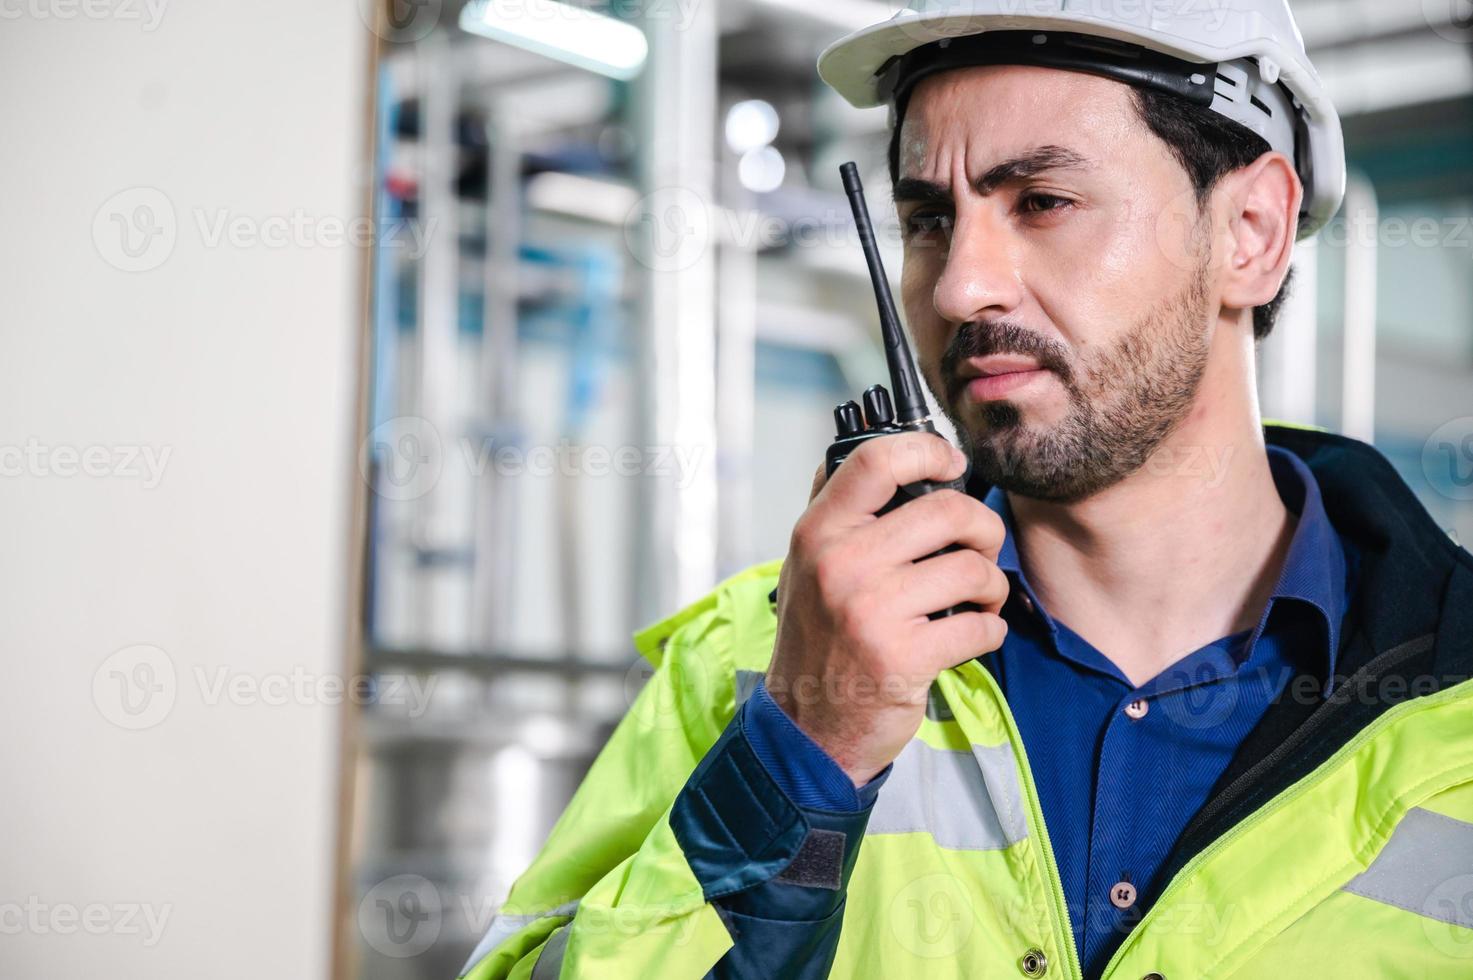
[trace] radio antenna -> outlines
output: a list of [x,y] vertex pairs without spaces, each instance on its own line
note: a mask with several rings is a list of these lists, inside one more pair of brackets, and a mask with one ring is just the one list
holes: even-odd
[[856,164],[851,161],[841,165],[840,170],[844,189],[851,206],[871,278],[879,310],[879,318],[892,385],[898,423],[904,424],[926,418],[928,412],[911,352],[903,334],[898,315],[879,252]]

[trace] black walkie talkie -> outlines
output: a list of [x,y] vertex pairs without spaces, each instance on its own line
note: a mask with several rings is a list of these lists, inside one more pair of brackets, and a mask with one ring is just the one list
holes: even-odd
[[[837,438],[826,450],[826,472],[828,477],[863,441],[916,430],[940,435],[931,422],[910,348],[904,336],[880,256],[856,164],[848,161],[839,167],[844,189],[851,205],[875,293],[894,399],[882,385],[873,385],[863,394],[863,408],[852,399],[834,410]],[[916,497],[942,489],[966,490],[964,478],[948,482],[921,481],[900,487],[894,497],[878,513],[882,515]],[[981,607],[972,602],[929,614],[933,620],[965,611],[981,611]],[[951,545],[934,554],[957,550],[958,545]]]

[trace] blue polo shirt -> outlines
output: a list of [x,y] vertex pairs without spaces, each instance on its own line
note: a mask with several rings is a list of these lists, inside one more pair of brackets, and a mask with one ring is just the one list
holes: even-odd
[[[1316,480],[1302,460],[1282,447],[1266,449],[1276,489],[1297,523],[1275,587],[1255,627],[1207,643],[1137,688],[1096,648],[1044,609],[1019,564],[1011,510],[1005,492],[995,487],[984,501],[1001,516],[1007,531],[997,564],[1008,575],[1012,590],[1001,612],[1010,629],[1002,648],[980,659],[996,677],[1017,723],[1037,786],[1085,976],[1097,976],[1144,912],[1159,866],[1229,764],[1239,745],[1299,669],[1328,678],[1333,674],[1340,629],[1358,564],[1326,517]],[[858,790],[830,757],[789,720],[760,683],[741,710],[741,725],[756,754],[798,804],[836,810],[862,809],[872,803],[889,774],[889,767]]]

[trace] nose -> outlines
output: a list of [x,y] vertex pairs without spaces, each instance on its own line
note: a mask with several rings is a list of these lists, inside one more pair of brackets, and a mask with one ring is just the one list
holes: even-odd
[[991,213],[991,207],[971,208],[956,217],[944,268],[934,288],[933,303],[938,314],[952,324],[999,316],[1014,311],[1022,300],[1021,265],[1005,222]]

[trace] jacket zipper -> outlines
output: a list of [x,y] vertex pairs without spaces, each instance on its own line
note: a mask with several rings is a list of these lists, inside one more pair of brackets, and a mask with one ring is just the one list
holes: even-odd
[[978,662],[977,666],[1001,711],[1012,747],[1023,778],[1023,789],[1028,803],[1031,829],[1037,835],[1047,877],[1047,884],[1056,926],[1055,942],[1062,940],[1068,980],[1084,980],[1062,883],[1046,828],[1039,798],[1019,729],[1011,711],[995,679],[987,668]]
[[[1167,906],[1176,893],[1182,890],[1200,867],[1236,840],[1253,831],[1256,826],[1312,789],[1348,756],[1377,735],[1391,723],[1410,711],[1402,712],[1393,709],[1384,713],[1341,746],[1332,756],[1296,783],[1253,812],[1230,831],[1216,839],[1187,863],[1174,877],[1108,962],[1100,977],[1109,978],[1119,962],[1133,946],[1132,939],[1145,929],[1160,909]],[[1434,707],[1444,702],[1468,698],[1468,693],[1455,686],[1437,694],[1405,703],[1417,705],[1418,709]]]

